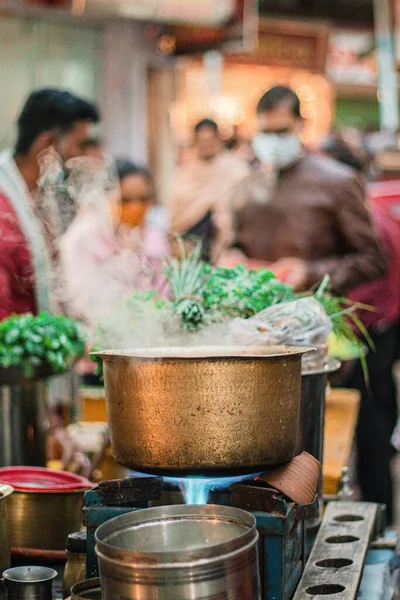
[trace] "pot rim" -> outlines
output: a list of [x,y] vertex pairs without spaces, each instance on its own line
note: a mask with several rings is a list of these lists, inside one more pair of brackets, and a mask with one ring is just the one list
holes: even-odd
[[132,358],[142,360],[158,360],[162,361],[173,360],[202,360],[206,359],[219,360],[229,359],[246,360],[260,360],[280,358],[290,358],[299,357],[316,350],[312,347],[288,346],[210,346],[186,347],[170,347],[123,349],[121,350],[113,349],[96,352],[92,352],[91,355],[106,360],[128,360]]
[[[251,513],[237,508],[211,504],[203,505],[190,505],[182,504],[148,508],[135,511],[114,518],[101,525],[95,532],[96,550],[98,557],[111,562],[118,561],[121,565],[134,564],[135,568],[158,569],[169,565],[175,568],[187,568],[194,561],[220,558],[257,540],[258,536],[255,517]],[[137,524],[142,526],[147,523],[163,520],[177,520],[181,518],[219,518],[225,521],[235,522],[247,527],[243,533],[227,542],[216,544],[193,550],[145,552],[126,549],[122,549],[107,542],[104,538],[113,533],[123,530],[129,525]],[[145,519],[143,512],[146,512]]]
[[[18,494],[39,495],[37,494],[44,495],[48,495],[53,497],[57,495],[63,496],[75,494],[83,495],[86,491],[95,487],[95,483],[91,488],[84,488],[69,490],[42,490],[44,491],[37,490],[21,489],[15,488],[13,491],[14,494]],[[0,484],[1,486],[1,481]]]
[[88,598],[90,596],[83,596],[79,595],[83,592],[85,593],[101,591],[101,583],[99,577],[85,579],[75,583],[71,588],[71,594],[70,599],[74,598],[77,600],[84,600],[84,598]]
[[341,362],[334,358],[329,358],[325,365],[321,368],[306,370],[302,371],[302,376],[315,375],[330,374],[336,372],[341,366]]
[[[45,583],[51,581],[57,577],[57,571],[49,567],[43,566],[19,566],[13,567],[4,571],[2,575],[5,580],[15,583],[28,584]],[[38,579],[22,579],[15,576],[19,573],[30,569],[38,569],[43,571],[43,575],[47,574],[47,577],[43,577]]]

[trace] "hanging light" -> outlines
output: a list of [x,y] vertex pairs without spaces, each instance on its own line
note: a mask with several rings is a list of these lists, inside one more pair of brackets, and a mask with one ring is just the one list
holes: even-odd
[[157,51],[159,54],[168,56],[174,53],[176,46],[176,41],[175,37],[169,34],[165,34],[160,36],[158,40],[157,47]]

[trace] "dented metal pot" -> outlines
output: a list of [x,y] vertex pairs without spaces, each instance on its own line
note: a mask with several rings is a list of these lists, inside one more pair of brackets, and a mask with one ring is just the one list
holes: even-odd
[[295,455],[299,423],[301,392],[301,357],[308,349],[284,347],[202,347],[198,348],[174,348],[127,351],[109,351],[96,354],[103,359],[107,408],[113,454],[117,462],[142,472],[162,474],[187,473],[255,472],[265,467],[290,461]]

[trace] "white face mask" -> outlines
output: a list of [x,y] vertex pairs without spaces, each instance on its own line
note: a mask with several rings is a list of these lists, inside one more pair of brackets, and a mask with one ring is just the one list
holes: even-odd
[[301,144],[299,140],[295,135],[289,134],[280,135],[269,133],[257,133],[252,140],[252,148],[257,158],[263,163],[269,164],[279,169],[293,165],[299,159],[301,152]]

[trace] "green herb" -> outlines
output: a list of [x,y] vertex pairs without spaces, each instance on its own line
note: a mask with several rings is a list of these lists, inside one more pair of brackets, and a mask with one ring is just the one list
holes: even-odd
[[202,293],[206,279],[206,265],[200,260],[201,252],[201,244],[198,244],[191,253],[187,253],[182,243],[181,246],[181,254],[182,258],[180,260],[173,258],[168,259],[164,265],[164,272],[168,280],[171,290],[173,298],[173,303],[176,314],[181,318],[183,327],[189,331],[195,331],[203,323],[206,311],[206,307],[204,305]]
[[203,293],[204,305],[207,310],[217,310],[229,316],[235,317],[248,318],[261,311],[273,305],[293,299],[294,293],[292,288],[277,280],[272,272],[265,269],[253,270],[247,270],[243,264],[233,269],[207,267],[208,277]]
[[164,270],[171,289],[175,313],[181,318],[184,329],[194,331],[212,321],[220,319],[226,316],[247,318],[274,304],[292,299],[294,295],[292,288],[277,280],[272,272],[265,269],[255,270],[247,270],[243,264],[232,269],[218,267],[214,268],[201,261],[201,245],[197,244],[192,252],[188,254],[181,243],[180,251],[182,259],[169,259],[164,266]]
[[50,370],[51,374],[59,374],[67,371],[72,362],[84,354],[85,344],[75,322],[62,316],[52,316],[47,313],[42,313],[36,316],[29,314],[11,316],[0,322],[0,367],[7,368],[13,367],[21,370],[25,377],[29,378],[33,377],[36,369],[43,367]]
[[[192,251],[187,251],[183,242],[178,239],[181,259],[169,258],[164,265],[164,270],[171,293],[171,300],[160,300],[154,290],[132,296],[123,308],[130,308],[129,312],[122,311],[128,318],[138,322],[138,332],[141,326],[141,317],[150,309],[156,311],[165,310],[163,326],[171,331],[171,335],[178,333],[180,328],[188,332],[194,332],[214,322],[220,322],[227,318],[239,317],[246,319],[272,306],[306,296],[312,296],[321,303],[332,322],[333,330],[337,337],[351,342],[354,347],[358,348],[361,361],[365,366],[364,345],[355,332],[361,333],[372,348],[372,343],[357,313],[358,309],[367,307],[333,295],[329,290],[330,278],[326,275],[317,291],[304,294],[295,294],[293,288],[279,281],[272,272],[266,269],[248,270],[243,264],[231,269],[211,266],[201,261],[201,244],[197,244]],[[101,346],[106,337],[99,328],[97,347]],[[102,373],[102,362],[98,359],[94,359],[98,366],[98,374]],[[111,327],[114,334],[116,329]]]

